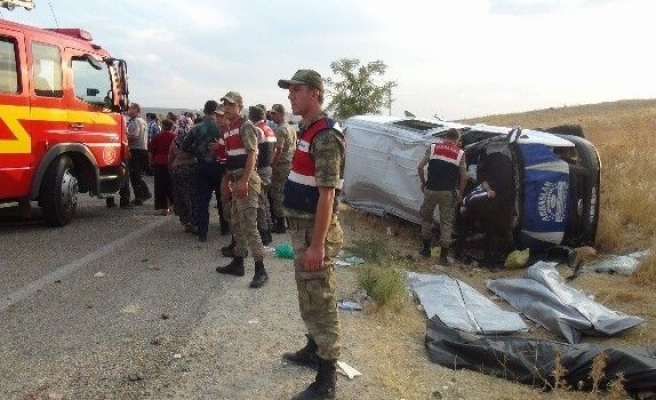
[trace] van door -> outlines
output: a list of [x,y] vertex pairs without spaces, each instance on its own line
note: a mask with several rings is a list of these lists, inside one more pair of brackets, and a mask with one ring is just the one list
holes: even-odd
[[24,35],[18,32],[0,27],[0,200],[16,200],[28,197],[33,173],[32,145],[28,125],[30,106],[28,93],[29,87],[26,83],[26,76],[25,72],[26,58]]
[[32,140],[32,151],[33,167],[40,177],[44,173],[45,169],[52,160],[45,157],[49,150],[60,143],[67,143],[66,135],[68,115],[64,100],[64,85],[62,59],[62,50],[58,45],[43,41],[38,39],[29,41],[27,45],[29,49],[28,68],[30,97],[31,101],[29,128]]

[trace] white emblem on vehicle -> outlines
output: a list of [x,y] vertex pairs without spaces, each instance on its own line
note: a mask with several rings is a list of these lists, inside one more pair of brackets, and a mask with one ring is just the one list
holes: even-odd
[[563,222],[565,218],[565,210],[568,188],[568,182],[545,182],[542,186],[538,201],[538,209],[540,217],[544,222]]

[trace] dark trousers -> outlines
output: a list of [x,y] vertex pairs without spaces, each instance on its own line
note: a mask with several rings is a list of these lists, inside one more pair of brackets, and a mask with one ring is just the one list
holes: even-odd
[[199,235],[206,236],[208,231],[209,221],[209,206],[213,193],[217,187],[220,187],[220,183],[221,177],[220,172],[221,168],[220,164],[216,163],[198,162],[197,169],[197,189],[196,196],[195,217],[197,224]]
[[167,165],[153,165],[154,183],[154,205],[156,210],[167,209],[173,204],[173,196],[171,178],[168,167]]
[[216,176],[217,180],[213,183],[214,185],[214,191],[217,202],[218,213],[220,221],[221,231],[222,233],[226,233],[230,231],[228,219],[230,217],[225,215],[223,201],[221,195],[221,183],[226,172],[226,168],[225,164],[218,164],[218,175]]
[[121,182],[120,188],[119,190],[120,204],[124,206],[130,202],[130,182],[129,163],[126,163],[125,167],[126,169],[126,174],[122,177]]
[[[130,181],[134,194],[135,200],[146,200],[152,197],[149,189],[143,178],[144,171],[148,165],[148,154],[147,150],[130,149],[129,169]],[[128,192],[129,194],[129,187]]]
[[503,200],[497,198],[491,199],[487,197],[482,197],[473,200],[467,204],[465,214],[460,216],[458,232],[457,248],[455,252],[460,253],[464,248],[466,239],[468,234],[477,227],[485,234],[484,251],[484,258],[491,261],[504,258],[513,249],[512,220],[512,201],[507,199]]

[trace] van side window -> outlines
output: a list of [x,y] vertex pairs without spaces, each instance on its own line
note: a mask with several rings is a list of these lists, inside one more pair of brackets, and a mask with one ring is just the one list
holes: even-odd
[[62,76],[62,66],[59,48],[55,46],[39,43],[32,43],[32,57],[33,61],[32,68],[35,95],[49,97],[63,97]]
[[110,75],[106,64],[101,60],[97,60],[90,55],[83,57],[72,57],[73,87],[74,95],[79,99],[88,103],[99,106],[111,107],[111,86]]
[[16,46],[15,41],[9,38],[0,38],[0,93],[10,93],[14,94],[19,92],[20,86],[18,76],[18,68]]

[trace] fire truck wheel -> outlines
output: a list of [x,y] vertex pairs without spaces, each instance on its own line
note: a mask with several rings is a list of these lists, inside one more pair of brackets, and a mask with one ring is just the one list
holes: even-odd
[[74,173],[74,168],[71,160],[67,155],[62,155],[53,161],[46,172],[42,184],[41,197],[42,201],[40,202],[44,217],[47,225],[54,226],[62,226],[68,224],[72,219],[76,211],[79,191],[78,180]]

